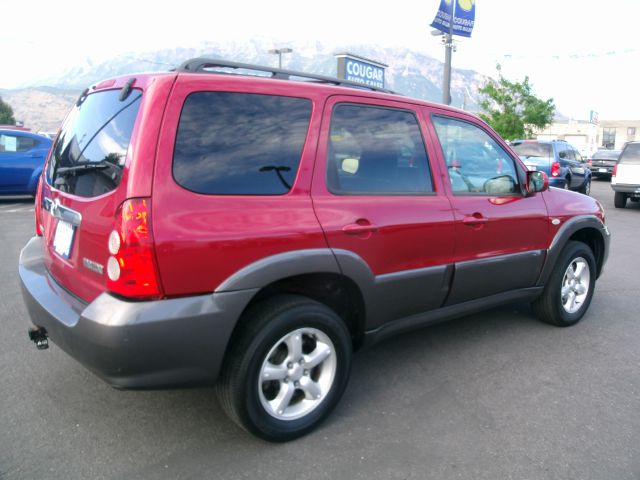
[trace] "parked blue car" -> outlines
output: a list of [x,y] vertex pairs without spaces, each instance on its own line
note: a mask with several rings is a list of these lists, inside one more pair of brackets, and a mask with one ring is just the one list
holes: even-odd
[[0,129],[0,195],[35,195],[38,181],[46,158],[52,143],[51,139],[25,131],[9,129]]
[[563,140],[514,140],[510,144],[514,151],[518,154],[529,170],[537,170],[544,171],[548,176],[550,186],[573,190],[587,195],[590,193],[591,173],[588,163],[572,145]]

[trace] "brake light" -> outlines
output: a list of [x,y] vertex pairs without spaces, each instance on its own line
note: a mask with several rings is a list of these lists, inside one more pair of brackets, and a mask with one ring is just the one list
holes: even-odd
[[554,177],[558,177],[560,174],[560,164],[557,162],[553,162],[551,166],[551,176]]
[[618,164],[617,163],[614,167],[613,171],[612,176],[615,177],[617,173]]
[[110,256],[107,262],[107,289],[112,292],[129,298],[144,299],[154,299],[162,296],[157,270],[154,248],[154,241],[151,226],[151,213],[149,199],[143,198],[128,199],[123,203],[116,214],[115,227],[109,236],[108,245]]
[[39,179],[37,188],[36,192],[34,208],[35,210],[35,234],[38,236],[44,236],[44,230],[42,218],[42,174]]

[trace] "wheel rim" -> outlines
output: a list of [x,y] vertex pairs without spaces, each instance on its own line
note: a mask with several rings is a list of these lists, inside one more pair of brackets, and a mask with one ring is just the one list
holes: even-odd
[[589,265],[583,257],[577,257],[568,266],[565,272],[562,283],[561,292],[561,299],[563,307],[566,312],[571,314],[577,312],[583,305],[589,291],[590,279],[590,272]]
[[323,402],[330,390],[334,380],[337,368],[337,360],[333,342],[324,332],[314,328],[302,328],[289,333],[276,342],[263,361],[258,380],[258,390],[261,403],[266,412],[277,419],[290,421],[301,418],[313,411]]
[[588,182],[587,183],[585,187],[585,194],[588,195],[590,194],[590,186],[591,182],[590,181]]

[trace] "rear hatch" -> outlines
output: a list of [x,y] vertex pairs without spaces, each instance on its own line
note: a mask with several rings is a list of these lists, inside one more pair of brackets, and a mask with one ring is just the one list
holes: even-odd
[[616,172],[615,183],[626,185],[640,185],[640,143],[629,143],[622,152],[619,158]]
[[[620,154],[620,150],[598,150],[593,156],[591,160],[591,166],[594,171],[603,173],[610,172],[612,168],[616,165]],[[601,168],[604,170],[599,170]]]
[[551,165],[553,154],[552,145],[548,143],[542,143],[535,141],[523,141],[522,143],[518,143],[511,145],[514,150],[520,157],[530,171],[541,170],[550,175]]
[[[145,81],[135,83],[135,78],[106,82],[107,89],[98,88],[92,93],[84,92],[66,119],[51,151],[46,168],[38,206],[37,219],[45,240],[47,269],[59,284],[81,299],[90,302],[107,288],[106,265],[109,257],[108,242],[118,208],[131,193],[127,181],[132,178],[131,164],[136,151],[136,138],[141,136],[139,126],[143,102]],[[150,193],[150,172],[149,180],[144,182],[143,191]]]

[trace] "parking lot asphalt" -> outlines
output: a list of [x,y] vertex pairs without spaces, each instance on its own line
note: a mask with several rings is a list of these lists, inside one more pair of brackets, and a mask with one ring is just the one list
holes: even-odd
[[606,181],[593,181],[592,194],[604,204],[612,239],[609,261],[598,283],[590,309],[578,326],[562,329],[538,322],[527,304],[510,305],[399,336],[355,356],[350,383],[339,407],[317,431],[295,442],[276,445],[257,440],[235,426],[222,412],[211,388],[144,391],[114,391],[53,344],[47,351],[37,351],[27,338],[28,317],[21,298],[17,267],[19,252],[33,232],[33,205],[29,199],[0,199],[0,479],[199,479],[204,478],[325,479],[640,479],[640,322],[638,318],[640,291],[640,257],[637,246],[640,235],[640,204],[630,203],[626,209],[613,209],[613,193]]

